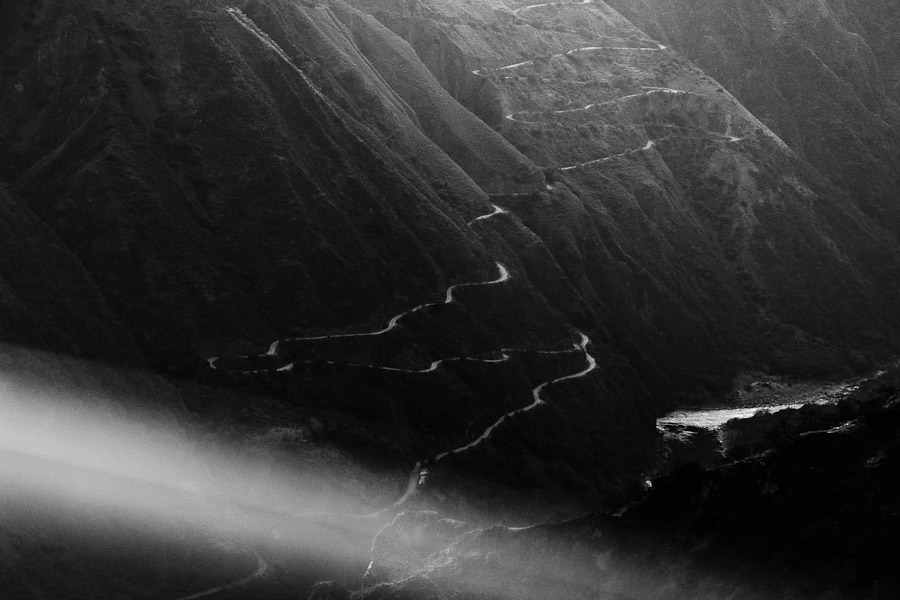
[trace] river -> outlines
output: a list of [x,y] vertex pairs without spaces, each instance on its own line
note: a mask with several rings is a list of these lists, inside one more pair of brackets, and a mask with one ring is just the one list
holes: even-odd
[[667,414],[657,420],[657,428],[664,430],[670,430],[674,428],[691,427],[710,430],[717,430],[731,419],[747,419],[762,410],[776,412],[791,408],[796,409],[808,404],[835,404],[858,388],[860,380],[856,378],[841,382],[816,382],[789,384],[774,380],[757,381],[746,385],[750,388],[738,396],[739,406],[680,409]]

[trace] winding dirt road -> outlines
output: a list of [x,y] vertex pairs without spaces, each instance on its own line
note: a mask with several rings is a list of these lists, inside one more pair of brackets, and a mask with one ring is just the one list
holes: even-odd
[[546,402],[541,398],[541,393],[547,386],[567,380],[583,377],[598,367],[596,361],[586,348],[590,341],[586,334],[580,333],[581,341],[574,345],[573,350],[581,350],[584,354],[587,361],[587,367],[579,372],[547,381],[537,386],[532,390],[533,402],[527,406],[516,409],[502,416],[490,426],[476,439],[465,445],[438,455],[433,459],[435,463],[452,454],[459,454],[473,448],[489,438],[493,431],[505,421],[515,416],[530,411]]
[[[697,93],[667,88],[649,88],[647,91],[634,94],[630,94],[602,102],[593,103],[577,108],[542,111],[523,111],[512,113],[505,115],[506,119],[513,122],[528,124],[540,124],[544,121],[528,121],[518,118],[519,115],[526,115],[547,116],[568,114],[587,111],[598,107],[610,105],[634,98],[639,98],[647,95],[664,93],[675,94],[695,94]],[[645,126],[642,124],[630,124],[627,126]],[[611,127],[623,127],[626,125],[608,125]]]
[[[389,332],[398,326],[401,319],[409,315],[440,304],[448,304],[456,301],[454,293],[460,289],[466,287],[493,285],[508,281],[512,275],[502,263],[496,262],[500,275],[495,279],[483,282],[456,284],[447,289],[445,297],[442,302],[425,303],[397,315],[393,317],[385,328],[372,332],[365,332],[289,338],[273,342],[264,356],[277,356],[281,344],[285,342],[310,341],[345,338],[378,336]],[[435,370],[445,361],[480,360],[466,357],[455,357],[435,361],[427,368],[418,370],[376,365],[335,361],[326,361],[325,364],[359,367],[411,373],[427,373]],[[245,374],[250,374],[274,372],[289,372],[294,370],[296,362],[311,362],[309,361],[296,361],[275,369],[258,369],[234,371]],[[218,370],[217,364],[221,357],[210,357],[206,359],[209,367],[214,370]],[[502,362],[501,360],[485,359],[480,362]]]
[[[439,304],[448,304],[455,301],[455,292],[466,287],[494,285],[508,281],[512,277],[509,271],[501,262],[495,262],[499,275],[494,279],[482,282],[454,284],[448,288],[442,302],[424,303],[392,317],[385,327],[376,331],[355,333],[290,338],[273,342],[265,353],[269,356],[277,355],[281,342],[379,336],[393,330],[404,317]],[[530,405],[510,412],[503,416],[477,439],[464,446],[438,456],[435,461],[450,453],[456,454],[466,451],[487,439],[495,428],[506,419],[527,411],[543,403],[540,394],[547,385],[585,375],[596,367],[596,362],[586,349],[589,339],[582,333],[582,341],[569,351],[582,350],[588,362],[587,368],[578,373],[548,381],[533,389],[534,402]],[[238,8],[225,8],[226,12],[242,27],[258,39],[296,72],[314,93],[330,106],[330,102],[295,64],[280,47]],[[179,600],[194,600],[222,593],[245,585],[264,576],[268,569],[268,562],[254,549],[257,560],[257,567],[254,572],[238,580],[180,597]],[[427,471],[419,460],[410,472],[405,490],[399,499],[389,507],[365,517],[377,516],[391,509],[401,507],[415,494],[420,484],[425,481]],[[429,373],[434,371],[442,364],[448,361],[474,360],[487,363],[500,363],[510,360],[509,353],[517,350],[507,349],[500,352],[500,359],[476,359],[468,357],[458,357],[434,361],[427,369],[414,370],[368,365],[350,365],[411,373]],[[509,212],[493,203],[493,211],[469,221],[468,226]],[[216,370],[220,357],[208,357],[207,363],[210,369]],[[294,369],[294,362],[278,368],[276,372],[286,372]],[[568,352],[564,351],[541,351],[545,353]],[[594,0],[583,0],[582,4],[589,4]]]
[[[664,87],[643,86],[644,91],[636,94],[631,94],[603,102],[593,103],[578,108],[544,111],[522,111],[504,115],[505,120],[515,123],[531,125],[545,125],[549,123],[539,120],[529,120],[529,117],[545,117],[587,111],[599,107],[653,94],[697,94],[694,92]],[[653,47],[611,46],[585,46],[550,55],[549,58],[570,57],[581,53],[615,51],[656,52],[665,52],[670,50],[668,46],[655,41]],[[630,150],[616,154],[558,168],[562,171],[570,171],[631,155],[636,152],[647,151],[653,148],[654,144],[664,138],[648,141],[644,147]],[[581,6],[593,4],[595,0],[582,0],[573,2],[549,2],[523,6],[511,11],[516,15],[539,8]],[[727,128],[725,133],[705,131],[709,137],[695,138],[736,143],[746,138],[733,135],[731,122],[732,114],[727,114]],[[482,68],[471,71],[475,76],[488,77],[491,72],[506,71],[533,64],[537,61],[533,59],[493,68]],[[593,82],[579,81],[571,81],[580,85],[587,85]],[[600,125],[612,127],[624,127],[628,125]],[[644,126],[635,123],[633,127]]]
[[[361,368],[393,372],[416,374],[422,374],[434,372],[442,365],[449,362],[458,362],[465,361],[487,363],[491,364],[506,362],[510,358],[508,354],[503,353],[500,359],[483,359],[468,357],[456,357],[439,359],[432,362],[428,367],[421,369],[410,369],[395,367],[362,363],[355,363],[335,361],[296,361],[278,369],[275,371],[290,371],[294,369],[294,365],[301,362],[307,364],[311,364],[315,362],[328,365]],[[253,371],[242,371],[242,373],[258,373],[269,372],[266,370],[257,370]]]
[[[543,354],[558,354],[579,351],[584,354],[587,366],[578,372],[541,383],[532,390],[532,403],[504,414],[476,439],[462,446],[440,454],[426,462],[418,461],[409,473],[403,494],[391,505],[368,515],[341,515],[326,513],[308,513],[292,515],[297,518],[309,518],[343,516],[349,518],[369,519],[381,517],[404,506],[417,492],[420,486],[427,480],[428,468],[449,455],[463,453],[483,443],[505,421],[535,408],[545,403],[541,395],[546,387],[560,382],[585,376],[597,367],[596,359],[586,350],[590,339],[581,332],[581,339],[570,348],[561,350],[535,350],[504,348],[499,351],[499,358],[456,357],[435,360],[425,369],[406,369],[395,367],[328,361],[326,364],[378,369],[388,371],[424,374],[434,372],[443,364],[452,361],[474,361],[486,363],[502,363],[508,361],[512,353],[525,352],[535,352]],[[456,284],[448,288],[441,302],[424,303],[392,317],[386,326],[378,331],[291,338],[274,342],[265,355],[277,355],[280,342],[378,336],[395,329],[404,317],[439,304],[449,304],[456,300],[455,293],[465,287],[496,285],[508,281],[511,277],[509,270],[499,261],[495,263],[499,276],[488,281]],[[254,550],[257,560],[257,570],[244,578],[179,598],[179,600],[194,600],[218,594],[247,584],[263,576],[269,566],[259,553]],[[493,203],[493,211],[469,221],[468,226],[510,212]],[[209,368],[216,370],[219,357],[206,358]],[[274,369],[280,373],[293,370],[296,362]],[[270,372],[269,370],[243,372],[250,373]],[[234,12],[230,14],[243,23]]]
[[206,597],[233,589],[243,586],[253,581],[262,577],[268,569],[268,564],[262,556],[255,550],[252,550],[257,559],[257,567],[255,571],[249,575],[233,582],[211,588],[186,596],[182,596],[177,600],[193,600]]
[[471,221],[467,225],[470,227],[475,223],[503,214],[508,214],[507,210],[495,204],[492,204],[494,211],[488,214],[477,217]]
[[[502,415],[473,440],[456,448],[441,453],[426,461],[419,460],[410,471],[403,494],[390,506],[368,515],[349,515],[354,518],[370,518],[382,516],[402,507],[416,494],[431,468],[448,456],[462,454],[484,443],[503,423],[547,403],[541,396],[549,386],[587,376],[597,368],[597,362],[587,349],[591,341],[584,333],[579,333],[581,339],[570,348],[563,350],[532,350],[505,348],[499,351],[499,358],[482,359],[467,357],[439,358],[423,369],[406,369],[397,367],[329,361],[325,364],[374,369],[395,372],[425,374],[432,373],[445,363],[453,361],[476,361],[486,363],[502,363],[508,361],[512,353],[531,351],[546,354],[559,354],[579,351],[583,353],[586,366],[577,372],[543,382],[532,389],[532,402]],[[380,336],[394,330],[405,317],[432,307],[456,301],[456,292],[467,287],[498,285],[511,279],[511,272],[500,262],[496,262],[498,277],[486,281],[456,284],[447,288],[442,301],[424,303],[393,316],[384,327],[375,331],[358,332],[288,338],[272,342],[264,356],[277,356],[281,343]],[[276,43],[237,8],[227,8],[229,15],[295,70],[318,96],[330,103]],[[547,116],[586,111],[601,106],[652,94],[687,94],[692,92],[668,88],[646,88],[643,92],[577,108],[553,111],[512,113],[504,116],[507,121],[538,124],[543,122],[519,120],[518,116],[535,115]],[[238,580],[179,598],[179,600],[196,600],[243,586],[264,576],[269,566],[256,550],[257,568],[253,573]],[[568,57],[591,52],[664,52],[670,50],[658,42],[655,47],[587,46],[552,55],[551,58]],[[570,171],[635,153],[652,150],[658,140],[649,139],[643,147],[610,156],[560,168],[561,171]],[[594,4],[594,0],[582,0],[575,2],[551,2],[524,6],[512,11],[516,15],[544,7],[571,6]],[[535,63],[533,59],[491,69],[483,68],[471,72],[478,76],[487,77],[489,72],[508,71]],[[493,203],[491,212],[468,221],[469,226],[510,212]],[[733,135],[731,117],[729,113],[725,134],[716,134],[733,143],[745,139]],[[297,363],[293,362],[273,370],[277,372],[291,372]],[[206,358],[209,368],[217,370],[219,357]],[[307,513],[296,517],[339,516],[326,513]],[[244,373],[272,372],[269,370],[244,371]],[[529,527],[514,527],[509,531],[521,531]],[[573,82],[585,85],[592,82]]]
[[559,2],[543,3],[523,6],[513,10],[512,13],[517,15],[522,12],[526,12],[526,11],[545,7],[556,6],[572,6],[592,4],[596,1],[594,0],[583,0],[576,2]]
[[[580,52],[621,51],[656,52],[668,50],[668,47],[658,43],[655,47],[606,46],[591,46],[578,48],[551,55],[547,58],[551,59],[572,55]],[[474,75],[482,77],[487,77],[489,71],[506,71],[516,69],[523,66],[535,64],[535,60],[531,59],[503,66],[490,68],[485,67],[471,71]]]
[[[285,342],[312,341],[319,340],[378,336],[387,333],[396,328],[404,317],[441,304],[449,304],[456,301],[455,293],[463,288],[493,285],[503,283],[511,279],[512,275],[502,262],[495,263],[499,273],[496,278],[488,281],[456,284],[451,286],[446,290],[444,299],[440,302],[424,303],[392,317],[387,326],[376,331],[289,338],[273,342],[264,356],[277,356],[281,344]],[[436,360],[426,369],[416,370],[352,363],[344,363],[330,360],[326,364],[341,365],[374,368],[392,371],[425,373],[434,371],[443,362],[450,360],[480,360],[463,357]],[[293,370],[294,362],[275,369],[263,369],[236,371],[247,374],[272,372],[285,372]],[[217,364],[221,357],[210,357],[206,359],[209,367],[214,370],[218,369]],[[489,215],[476,219],[472,222],[500,214],[507,214],[505,210],[495,205],[495,211]],[[495,360],[485,360],[482,362],[499,362]]]
[[[378,336],[389,332],[398,326],[401,319],[412,314],[439,304],[448,304],[454,301],[454,292],[465,287],[473,287],[499,284],[509,280],[511,276],[506,267],[501,262],[495,262],[499,272],[498,277],[489,281],[457,284],[448,288],[443,302],[434,302],[421,304],[413,308],[393,316],[385,328],[370,332],[359,332],[340,334],[334,334],[288,338],[276,341],[271,344],[265,355],[272,356],[277,355],[280,344],[284,342],[309,341],[346,338]],[[495,212],[491,214],[500,214]]]
[[559,171],[570,171],[597,164],[613,160],[617,158],[631,155],[638,152],[648,151],[653,148],[656,143],[656,140],[650,140],[641,148],[627,151],[614,155],[597,159],[560,168]]

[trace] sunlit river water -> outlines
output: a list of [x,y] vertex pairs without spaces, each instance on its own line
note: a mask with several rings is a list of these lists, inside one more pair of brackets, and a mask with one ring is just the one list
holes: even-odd
[[732,408],[684,410],[674,411],[657,420],[657,426],[664,427],[669,425],[692,426],[707,429],[717,429],[730,420],[750,418],[757,412],[761,410],[766,410],[770,412],[776,412],[790,408],[800,408],[804,405],[812,403],[819,404],[828,404],[834,402],[828,398],[822,401],[789,404]]
[[762,410],[776,412],[790,408],[798,409],[807,404],[834,404],[859,387],[857,382],[845,382],[834,384],[826,384],[814,389],[803,389],[802,393],[785,393],[786,399],[790,398],[793,402],[760,404],[730,408],[712,408],[676,410],[658,419],[657,426],[663,428],[674,426],[690,426],[712,430],[716,430],[730,420],[751,418],[756,412]]

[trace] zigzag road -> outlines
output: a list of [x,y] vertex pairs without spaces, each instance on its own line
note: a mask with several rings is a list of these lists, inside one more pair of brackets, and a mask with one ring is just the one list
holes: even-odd
[[[696,92],[660,87],[646,87],[644,92],[629,95],[599,103],[592,103],[580,108],[538,112],[524,111],[505,115],[506,120],[516,123],[539,125],[543,121],[532,121],[519,118],[520,115],[540,115],[544,116],[557,115],[586,111],[597,107],[620,102],[624,100],[655,94],[691,94]],[[572,56],[579,53],[609,51],[624,51],[653,52],[668,51],[669,47],[657,42],[655,47],[597,46],[586,46],[551,55],[550,58]],[[660,139],[648,141],[644,147],[568,166],[559,167],[561,171],[569,171],[601,163],[642,151],[649,151]],[[579,6],[593,4],[595,0],[582,0],[578,2],[556,2],[527,5],[511,11],[516,15],[529,10],[548,7]],[[488,71],[499,71],[512,70],[523,66],[535,64],[535,60],[528,60],[491,69],[483,68],[472,71],[473,75],[488,77]],[[732,143],[741,141],[746,138],[735,136],[731,133],[731,116],[729,113],[726,133],[707,132],[713,137],[701,139],[711,139],[715,140],[717,136],[723,140]],[[591,82],[577,81],[571,83],[588,84]]]
[[[597,367],[596,359],[586,350],[590,340],[585,334],[580,333],[580,342],[565,350],[541,350],[535,351],[524,349],[502,349],[502,358],[493,360],[464,358],[444,359],[434,362],[430,368],[420,371],[380,367],[386,370],[420,373],[435,371],[437,364],[453,360],[479,360],[483,362],[497,363],[509,360],[509,353],[518,352],[534,352],[542,354],[559,354],[582,351],[588,364],[584,369],[578,372],[541,383],[532,390],[533,402],[527,406],[515,409],[503,415],[483,432],[478,438],[464,445],[437,455],[428,462],[434,464],[450,455],[463,453],[484,442],[502,423],[515,416],[530,411],[546,402],[541,396],[544,389],[549,386],[564,381],[584,377]],[[401,497],[389,507],[363,517],[370,518],[384,514],[389,510],[401,507],[416,491],[423,478],[428,472],[422,461],[418,461],[410,472],[405,490]],[[323,516],[327,513],[308,513],[300,516]]]
[[578,2],[562,2],[544,3],[524,6],[511,11],[517,15],[521,12],[539,8],[555,6],[571,6],[593,4],[595,0],[582,0]]
[[[668,47],[658,43],[656,47],[639,47],[617,46],[591,46],[578,48],[552,55],[548,58],[556,58],[566,56],[570,56],[576,53],[584,52],[605,51],[626,51],[649,52],[656,52],[668,50]],[[530,65],[536,63],[534,59],[508,65],[492,68],[481,68],[472,71],[472,74],[484,77],[488,76],[486,72],[491,70],[498,71],[512,70],[526,65]]]
[[560,171],[571,171],[591,166],[613,160],[622,157],[632,155],[637,152],[642,152],[651,150],[658,142],[675,137],[677,139],[690,139],[714,141],[733,143],[739,142],[745,139],[744,137],[739,137],[728,134],[718,134],[714,132],[708,132],[711,137],[666,136],[666,137],[649,140],[642,148],[627,151],[613,155],[559,168]]
[[[475,441],[449,452],[457,455],[483,442],[500,423],[513,416],[530,410],[543,403],[539,393],[548,385],[568,379],[584,376],[596,367],[596,362],[586,349],[589,339],[582,334],[582,342],[574,346],[573,350],[583,350],[588,361],[588,368],[578,373],[543,383],[533,390],[534,402],[529,406],[515,410],[502,417]],[[266,45],[293,68],[317,95],[326,100],[281,48],[275,43],[237,8],[226,8],[227,13],[240,25]],[[195,600],[235,589],[261,577],[267,572],[268,564],[256,550],[257,568],[253,573],[236,581],[207,589],[181,598],[178,600]],[[292,338],[288,341],[318,340],[381,335],[394,329],[404,317],[440,303],[424,303],[393,317],[383,329],[371,332]],[[390,507],[364,517],[376,516],[392,508],[400,508],[416,491],[419,483],[423,481],[423,469],[420,460],[410,473],[405,493]],[[442,303],[447,304],[455,301],[454,293],[464,287],[468,287],[500,284],[510,279],[510,273],[502,263],[496,262],[499,274],[496,279],[484,282],[456,284],[448,288]],[[463,357],[434,361],[428,368],[419,371],[385,367],[376,367],[387,370],[425,373],[433,372],[441,364],[450,360],[478,360],[482,362],[497,363],[509,360],[509,353],[517,350],[502,350],[500,359],[474,359]],[[468,223],[470,227],[474,224],[509,212],[496,205],[492,205],[494,210],[490,213],[476,218]],[[278,353],[280,341],[273,342],[266,354],[271,356]],[[211,357],[206,360],[210,368],[216,370],[219,357]],[[278,368],[277,371],[287,371],[293,369],[294,363]],[[542,351],[546,353],[568,352],[564,351]],[[435,461],[448,454],[444,453]],[[587,4],[593,0],[584,0]],[[368,367],[372,365],[357,365]]]
[[[500,350],[500,358],[482,359],[467,357],[457,357],[441,359],[432,362],[426,369],[412,369],[356,363],[344,363],[337,361],[327,361],[328,364],[352,367],[377,369],[386,371],[423,374],[434,372],[443,364],[453,361],[474,361],[486,363],[500,363],[508,361],[511,353],[532,352],[543,354],[561,354],[576,351],[583,352],[587,361],[587,367],[577,373],[547,381],[532,389],[533,402],[527,406],[516,409],[502,416],[476,439],[460,447],[437,455],[432,462],[436,462],[452,454],[460,454],[482,443],[489,438],[495,429],[508,419],[531,410],[545,403],[540,394],[547,386],[566,380],[585,376],[597,367],[595,359],[588,353],[586,348],[590,341],[586,335],[581,334],[581,341],[569,349],[559,350],[537,350],[506,348]],[[385,328],[370,332],[291,338],[292,341],[330,339],[381,335],[394,329],[404,317],[439,303],[425,303],[392,317]],[[392,506],[367,516],[375,516],[389,509],[402,506],[416,491],[425,470],[420,460],[410,472],[406,489],[403,494]],[[509,280],[512,275],[502,263],[496,262],[500,276],[487,282],[457,284],[448,288],[442,303],[447,304],[455,301],[454,292],[463,287],[486,285],[495,285]],[[469,226],[503,214],[509,214],[507,210],[494,204],[492,212],[476,218],[469,222]],[[293,362],[274,370],[280,372],[293,370],[296,363]],[[269,347],[268,355],[277,354],[279,342],[275,342]],[[215,369],[218,357],[208,359],[210,366]],[[243,371],[249,374],[271,372],[270,370]]]
[[586,162],[560,168],[560,171],[570,171],[600,163],[613,160],[620,157],[630,155],[636,152],[648,151],[653,148],[656,142],[653,140],[649,140],[642,148],[635,150],[630,150],[625,152],[610,156],[592,160]]
[[508,214],[507,210],[495,204],[492,204],[494,211],[488,214],[480,216],[474,219],[467,224],[470,228],[474,223],[482,221],[502,214]]
[[[533,351],[543,354],[558,354],[582,351],[588,364],[582,371],[541,383],[532,390],[533,403],[509,412],[502,416],[473,441],[454,449],[441,453],[428,462],[435,464],[448,456],[461,454],[483,443],[503,423],[516,416],[532,410],[547,402],[540,396],[546,387],[560,382],[585,376],[597,367],[596,361],[587,350],[590,339],[581,332],[579,343],[574,344],[572,348],[561,350],[541,350]],[[419,487],[426,479],[428,471],[422,461],[418,461],[410,472],[404,492],[392,505],[368,515],[341,515],[321,512],[292,514],[293,518],[313,518],[336,517],[362,519],[370,519],[380,517],[394,510],[400,509],[417,492]],[[501,363],[509,360],[512,352],[530,352],[532,350],[505,348],[500,350],[500,357],[495,359],[481,359],[466,357],[447,358],[433,361],[429,367],[419,370],[348,363],[328,362],[334,364],[409,373],[429,373],[435,371],[441,364],[451,361],[464,361],[469,360],[487,363]],[[292,338],[291,340],[313,340],[382,335],[395,328],[404,317],[440,303],[425,303],[392,317],[385,328],[371,332]],[[257,570],[250,575],[234,582],[212,588],[183,597],[178,600],[194,600],[227,591],[244,585],[264,575],[268,567],[264,559],[254,551],[258,560]],[[502,263],[496,262],[499,273],[497,278],[484,282],[458,284],[448,287],[442,303],[447,305],[455,300],[454,293],[464,287],[495,285],[510,280],[511,274]],[[500,206],[492,205],[493,211],[469,221],[469,226],[509,212]],[[270,345],[267,355],[277,354],[280,341]],[[275,370],[281,372],[292,370],[295,363],[291,363]],[[207,359],[210,367],[216,369],[217,357]],[[246,371],[252,373],[261,371]]]
[[[438,454],[429,462],[435,464],[451,455],[460,455],[484,443],[505,422],[545,404],[542,393],[548,386],[586,376],[597,368],[596,359],[586,350],[591,340],[581,332],[580,341],[568,350],[545,350],[537,352],[553,354],[581,351],[586,359],[586,367],[575,373],[543,382],[532,390],[533,401],[529,404],[506,413],[489,426],[479,437],[457,448]],[[454,293],[464,287],[495,285],[508,281],[511,276],[507,268],[497,261],[498,278],[483,282],[456,284],[448,288],[442,302],[424,303],[392,317],[385,327],[375,331],[290,338],[273,342],[266,353],[267,357],[277,355],[282,342],[305,341],[374,336],[383,335],[395,329],[403,318],[430,307],[455,301]],[[259,39],[292,67],[317,94],[322,95],[279,46],[275,43],[238,9],[230,8],[226,11],[242,26]],[[360,364],[328,362],[334,364],[409,373],[430,373],[446,362],[470,360],[488,363],[500,363],[510,359],[510,353],[527,351],[520,349],[501,349],[499,359],[478,359],[466,357],[445,358],[434,361],[426,368],[420,370]],[[402,507],[416,492],[427,476],[428,471],[419,460],[410,472],[404,492],[391,506],[369,515],[356,516],[356,518],[373,518]],[[234,582],[212,588],[183,597],[178,600],[194,600],[227,591],[244,585],[264,575],[269,565],[256,551],[257,569],[250,575]],[[608,47],[593,46],[574,49],[554,56],[571,56],[577,53],[600,51],[664,51],[669,49],[660,43],[654,48]],[[579,2],[544,3],[521,7],[512,12],[517,14],[542,7],[592,4],[595,0],[583,0]],[[493,211],[469,221],[468,226],[509,212],[499,206],[493,205]],[[612,156],[560,169],[569,170],[616,158]],[[687,93],[680,90],[655,88],[643,93]],[[525,61],[496,69],[509,70],[535,62]],[[322,516],[338,516],[324,513],[295,514],[298,518]],[[218,356],[206,359],[210,368],[217,369]],[[726,136],[731,141],[741,140],[731,134],[731,123],[729,118]],[[554,112],[559,113],[588,110],[598,104],[592,104],[582,108]],[[275,369],[280,372],[293,370],[295,362]],[[651,139],[640,151],[653,149],[655,141]],[[486,69],[478,69],[473,74],[485,76]],[[515,114],[506,115],[507,120],[516,121]],[[520,531],[527,527],[510,528],[510,531]],[[617,99],[612,102],[644,94],[638,94]]]
[[257,567],[255,571],[249,575],[233,582],[211,588],[186,596],[181,597],[177,600],[194,600],[214,595],[243,586],[253,581],[262,577],[268,569],[268,564],[262,556],[254,549],[254,553],[257,559]]
[[[447,289],[443,302],[424,303],[397,315],[393,317],[385,328],[372,332],[353,333],[289,338],[283,341],[287,342],[294,341],[306,341],[343,338],[376,336],[384,334],[397,327],[401,319],[409,315],[439,304],[448,304],[454,301],[454,293],[461,288],[492,285],[502,283],[510,279],[510,273],[502,263],[495,262],[500,274],[497,278],[484,282],[465,283],[452,285]],[[269,348],[267,355],[276,355],[281,341],[275,341]]]
[[[440,304],[448,304],[455,301],[455,292],[462,288],[481,286],[494,285],[508,281],[512,277],[507,268],[500,262],[495,262],[499,272],[498,277],[489,281],[457,284],[450,286],[446,291],[443,301],[439,302],[424,303],[394,316],[384,328],[370,332],[359,332],[288,338],[273,342],[264,356],[277,356],[281,344],[287,342],[309,341],[379,336],[389,332],[396,328],[402,319],[412,314]],[[484,218],[506,213],[504,209],[495,206],[495,212],[476,219],[471,223]],[[209,367],[213,369],[218,369],[217,364],[221,357],[206,358]],[[285,366],[277,370],[288,370]]]
[[[533,402],[527,406],[516,409],[502,416],[490,426],[475,440],[455,449],[444,452],[436,456],[428,462],[434,464],[451,455],[460,454],[470,450],[487,440],[496,429],[503,423],[516,416],[532,410],[546,403],[541,396],[544,389],[549,386],[564,381],[584,377],[596,369],[597,365],[596,359],[586,350],[590,340],[585,334],[580,333],[581,339],[572,349],[557,351],[543,351],[543,353],[554,354],[581,350],[583,352],[588,365],[581,371],[541,383],[532,390]],[[415,465],[410,473],[404,493],[392,506],[367,516],[371,517],[385,514],[388,510],[401,508],[418,490],[419,485],[423,483],[428,474],[428,470],[420,460]],[[379,535],[393,525],[393,521],[386,524],[374,537],[370,555],[374,557],[374,549]],[[520,527],[507,527],[508,531],[516,532],[527,530],[535,525]],[[366,571],[369,573],[375,561],[371,561]]]
[[[655,94],[698,94],[695,92],[659,87],[646,87],[647,91],[636,94],[631,94],[607,101],[598,103],[592,103],[580,108],[546,111],[524,111],[505,115],[506,120],[516,123],[537,125],[546,123],[542,121],[530,121],[519,119],[517,115],[533,115],[552,116],[587,111],[597,107],[613,104],[629,99]],[[617,154],[558,168],[562,171],[569,171],[601,163],[632,154],[639,151],[648,151],[658,142],[668,138],[659,138],[654,140],[650,140],[642,148],[630,150]],[[726,133],[721,133],[710,131],[702,131],[710,137],[698,138],[732,143],[739,142],[746,138],[733,135],[732,130],[733,114],[726,113]],[[636,127],[645,127],[645,124],[633,124],[623,125],[607,124],[602,126],[613,128]],[[666,126],[678,129],[691,129],[683,127]]]
[[[599,107],[618,103],[624,100],[646,96],[653,94],[697,94],[694,92],[689,92],[682,90],[667,88],[656,88],[654,87],[640,93],[627,95],[603,102],[593,103],[588,104],[582,107],[547,111],[523,111],[504,115],[508,121],[529,124],[540,124],[544,122],[540,121],[527,121],[516,118],[519,115],[537,115],[544,116],[561,115],[586,111]],[[609,125],[612,127],[621,127],[616,125]]]
[[573,349],[582,351],[587,361],[587,367],[581,371],[545,382],[537,386],[532,390],[533,402],[527,406],[513,410],[502,416],[490,426],[476,439],[469,443],[455,449],[447,451],[438,455],[433,459],[435,463],[453,454],[458,454],[468,451],[485,441],[503,422],[517,415],[530,411],[539,406],[546,403],[541,397],[541,393],[547,386],[567,380],[583,377],[592,371],[597,367],[596,359],[585,349],[591,340],[584,334],[580,333],[581,339],[580,343],[576,344]]

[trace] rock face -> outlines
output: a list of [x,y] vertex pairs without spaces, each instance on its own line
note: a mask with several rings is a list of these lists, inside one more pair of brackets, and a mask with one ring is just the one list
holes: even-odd
[[[841,97],[786,114],[759,105],[724,71],[721,84],[685,58],[695,51],[657,21],[641,22],[634,7],[595,2],[529,5],[497,0],[304,2],[261,0],[181,2],[6,0],[0,8],[0,143],[4,201],[32,231],[30,256],[52,256],[45,280],[5,284],[19,317],[4,326],[3,338],[100,358],[121,357],[234,393],[269,398],[327,420],[331,438],[406,464],[472,442],[500,417],[533,402],[535,386],[584,370],[588,357],[600,365],[582,377],[546,388],[538,409],[519,416],[473,452],[453,456],[451,472],[479,471],[486,486],[501,481],[526,497],[536,488],[598,500],[625,494],[652,456],[653,417],[664,405],[705,398],[727,387],[736,368],[751,365],[799,374],[859,368],[897,348],[900,292],[899,225],[884,198],[896,168],[894,124],[897,69],[890,34],[874,20],[893,13],[887,5],[800,5],[775,22],[748,11],[745,25],[779,49],[800,38],[823,59],[805,63],[785,54],[800,71],[795,82],[846,72]],[[868,149],[862,180],[875,182],[867,196],[822,155],[844,138],[811,139],[826,117],[846,123]],[[72,306],[37,308],[42,291],[71,296]],[[859,52],[820,52],[826,30]],[[722,27],[712,18],[684,21],[684,39],[701,39],[687,27]],[[206,400],[193,403],[202,415],[230,410]],[[863,27],[869,46],[847,32]],[[57,339],[48,334],[62,321],[67,331]],[[580,330],[590,342],[571,350]]]

